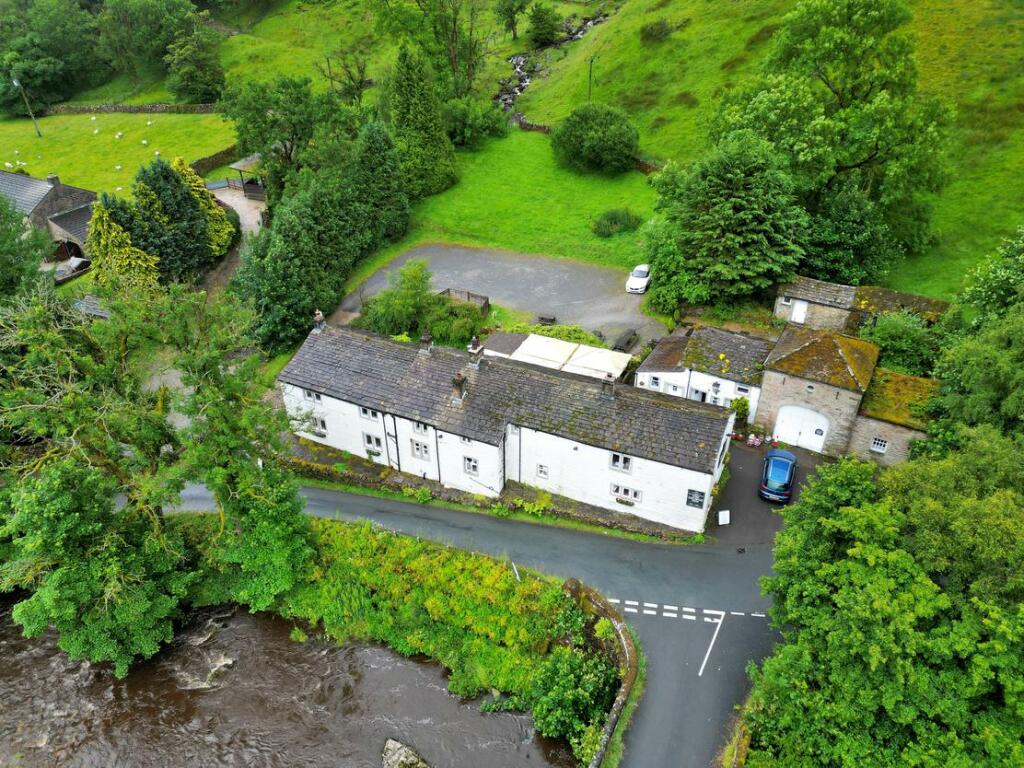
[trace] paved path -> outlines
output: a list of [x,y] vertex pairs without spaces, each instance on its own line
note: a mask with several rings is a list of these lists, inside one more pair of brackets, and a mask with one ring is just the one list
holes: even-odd
[[556,315],[559,323],[580,325],[588,330],[600,330],[609,340],[628,328],[637,329],[642,339],[657,338],[665,334],[664,326],[640,312],[641,296],[625,294],[626,274],[620,270],[565,260],[490,249],[481,249],[450,245],[428,245],[415,248],[399,256],[384,270],[378,271],[358,290],[344,299],[338,311],[341,319],[359,310],[362,299],[370,296],[386,284],[388,270],[396,269],[412,257],[426,259],[433,274],[433,285],[439,290],[449,287],[464,289],[489,296],[492,303],[538,315]]
[[[603,535],[497,519],[489,516],[305,487],[309,514],[342,519],[367,519],[389,528],[497,556],[509,556],[514,562],[565,578],[578,577],[619,602],[628,620],[637,628],[648,659],[647,691],[626,738],[625,768],[707,768],[723,744],[729,719],[749,688],[745,670],[748,661],[765,658],[776,639],[765,616],[769,602],[759,594],[758,578],[770,571],[772,541],[781,521],[773,509],[755,497],[763,452],[735,445],[731,462],[732,479],[721,502],[732,510],[733,523],[727,528],[710,527],[709,534],[718,540],[713,544],[687,547],[636,542]],[[203,488],[190,487],[183,496],[184,509],[210,509],[209,497]],[[811,458],[800,471],[801,481],[815,461]]]

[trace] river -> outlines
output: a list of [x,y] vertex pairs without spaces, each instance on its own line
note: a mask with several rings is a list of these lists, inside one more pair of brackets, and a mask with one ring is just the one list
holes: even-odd
[[384,742],[389,736],[412,746],[437,768],[520,768],[524,766],[567,768],[575,764],[566,745],[536,736],[528,714],[481,714],[478,703],[463,702],[448,693],[443,668],[429,662],[405,658],[383,647],[359,644],[339,645],[315,638],[301,644],[288,638],[292,624],[270,614],[249,614],[242,610],[201,611],[179,632],[173,644],[151,660],[137,665],[124,680],[117,680],[107,666],[70,661],[57,647],[54,633],[27,641],[10,618],[11,599],[0,601],[0,766],[160,767],[201,766],[379,768]]

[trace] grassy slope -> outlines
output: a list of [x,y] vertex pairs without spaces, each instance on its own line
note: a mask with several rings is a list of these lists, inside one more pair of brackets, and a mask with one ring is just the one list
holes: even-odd
[[[82,115],[60,115],[43,118],[39,121],[43,137],[37,139],[29,119],[0,119],[0,164],[21,160],[27,164],[23,169],[36,176],[58,173],[64,182],[99,191],[115,192],[118,187],[128,187],[138,167],[154,158],[157,151],[168,160],[179,155],[190,161],[224,148],[235,141],[234,130],[230,123],[215,115],[127,114],[102,114],[94,116]],[[123,132],[123,138],[115,139],[117,131]]]
[[[1023,222],[1024,192],[1019,182],[1024,165],[1024,3],[999,0],[911,0],[923,87],[952,101],[960,113],[953,131],[951,153],[956,177],[935,204],[936,245],[925,254],[898,267],[888,278],[894,287],[947,297],[958,288],[965,272]],[[572,47],[551,57],[549,77],[537,81],[519,103],[533,120],[552,123],[586,100],[589,59],[596,54],[594,98],[625,107],[641,129],[643,150],[658,156],[690,161],[704,152],[706,128],[722,92],[752,75],[768,45],[768,35],[794,0],[748,0],[742,3],[710,3],[705,0],[629,0],[612,20]],[[640,42],[639,28],[663,18],[676,28],[669,40],[647,47]]]
[[444,241],[501,248],[630,268],[641,258],[639,239],[635,233],[627,233],[601,240],[589,230],[592,219],[608,208],[628,207],[644,217],[651,215],[655,196],[644,175],[634,171],[614,178],[577,174],[555,164],[547,135],[514,131],[507,138],[491,140],[481,151],[460,154],[460,182],[448,191],[425,200],[415,206],[410,234],[400,243],[375,256],[362,265],[350,283],[355,286],[393,256],[420,242]]

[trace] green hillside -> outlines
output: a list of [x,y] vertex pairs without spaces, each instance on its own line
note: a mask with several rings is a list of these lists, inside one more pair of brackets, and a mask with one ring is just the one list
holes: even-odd
[[[894,287],[947,297],[957,289],[965,272],[1024,221],[1024,187],[1020,184],[1024,163],[1024,2],[999,0],[910,0],[923,89],[942,95],[956,106],[958,115],[951,142],[954,180],[935,203],[935,245],[925,254],[898,266],[888,279]],[[689,162],[704,150],[707,125],[723,93],[755,72],[784,13],[795,4],[793,0],[752,0],[740,3],[699,0],[628,0],[613,19],[570,48],[544,57],[548,75],[535,83],[519,102],[522,109],[535,122],[555,122],[587,98],[589,61],[594,58],[594,99],[624,107],[633,117],[641,133],[642,149],[652,155]],[[640,40],[643,26],[665,21],[673,31],[665,40],[648,45]]]

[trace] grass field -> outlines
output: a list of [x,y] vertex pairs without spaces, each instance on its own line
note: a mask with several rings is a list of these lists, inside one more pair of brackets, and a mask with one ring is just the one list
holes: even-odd
[[[946,298],[957,290],[966,271],[1024,222],[1024,186],[1019,183],[1024,166],[1024,2],[999,0],[908,0],[915,17],[910,27],[916,37],[922,87],[953,102],[959,114],[951,136],[954,180],[935,202],[935,245],[924,254],[897,267],[887,279],[893,287]],[[628,0],[614,18],[571,47],[549,54],[547,76],[534,82],[519,103],[534,122],[556,122],[587,99],[589,61],[594,57],[594,99],[625,107],[640,129],[642,150],[654,156],[691,162],[705,151],[707,126],[723,94],[754,74],[770,45],[770,36],[795,0],[747,0],[741,3],[709,3],[704,0]],[[663,20],[674,30],[665,41],[644,45],[639,34],[644,25]]]
[[[43,137],[36,137],[29,119],[0,119],[0,166],[8,170],[6,163],[16,168],[18,161],[25,162],[23,169],[34,176],[44,177],[55,172],[66,183],[98,191],[116,192],[120,186],[127,190],[138,167],[153,160],[157,153],[169,160],[179,156],[191,161],[219,150],[236,142],[233,125],[217,115],[118,114],[59,115],[42,118],[39,122]],[[115,138],[118,132],[124,133],[121,139]]]
[[409,234],[404,240],[364,262],[349,282],[350,290],[398,254],[418,244],[433,241],[495,247],[523,252],[575,259],[628,269],[636,264],[642,253],[637,233],[625,233],[603,240],[590,231],[590,222],[606,209],[628,207],[645,218],[652,213],[655,195],[645,176],[635,171],[614,177],[580,174],[556,165],[547,135],[512,131],[508,137],[491,140],[481,151],[459,154],[460,180],[452,189],[418,203],[414,210]]

